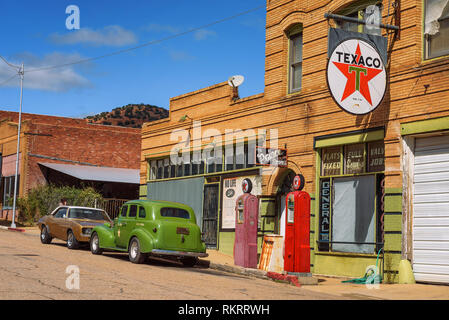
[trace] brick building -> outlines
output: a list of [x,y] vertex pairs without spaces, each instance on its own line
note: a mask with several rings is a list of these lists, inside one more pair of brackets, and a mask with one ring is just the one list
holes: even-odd
[[[252,179],[260,199],[259,226],[259,253],[262,235],[268,233],[284,233],[285,197],[291,188],[292,177],[300,172],[306,179],[305,190],[311,194],[310,231],[311,267],[312,273],[356,277],[363,276],[368,265],[375,265],[379,251],[386,281],[397,282],[399,262],[406,259],[411,262],[416,280],[449,283],[449,213],[448,209],[449,153],[449,8],[448,1],[416,0],[389,1],[315,0],[267,0],[265,88],[263,93],[241,99],[233,99],[233,89],[225,82],[170,99],[170,118],[146,124],[142,131],[141,196],[186,202],[195,208],[199,224],[207,236],[209,246],[229,254],[233,252],[234,235],[232,209],[228,198],[239,188],[238,183],[244,176]],[[387,76],[386,92],[381,104],[372,112],[360,115],[348,113],[338,106],[327,85],[329,28],[339,28],[357,33],[382,35],[387,41],[387,60],[384,65]],[[208,157],[215,158],[210,152],[204,152],[201,161],[192,161],[194,151],[219,146],[237,145],[237,138],[226,139],[226,129],[243,129],[245,146],[255,139],[288,150],[288,168],[269,168],[246,163],[239,165],[223,154],[214,165],[209,166]],[[399,27],[399,32],[335,19],[326,19],[325,14],[330,13],[358,19],[377,10],[381,23]],[[188,148],[192,154],[181,165],[169,156]],[[243,156],[254,157],[254,150],[244,147]],[[360,164],[355,171],[349,163]]]
[[[38,185],[49,183],[81,187],[83,185],[92,186],[106,198],[133,199],[138,196],[138,183],[136,174],[140,164],[140,129],[89,124],[85,120],[23,113],[20,144],[19,163],[18,195],[22,196]],[[17,146],[18,113],[14,112],[0,111],[0,151],[2,180],[0,201],[2,216],[11,218],[9,199],[13,197]]]

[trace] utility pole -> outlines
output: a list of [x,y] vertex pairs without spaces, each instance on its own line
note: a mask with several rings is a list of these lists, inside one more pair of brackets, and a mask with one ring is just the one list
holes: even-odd
[[21,67],[18,72],[18,73],[20,77],[20,104],[19,111],[18,134],[17,144],[16,163],[15,174],[14,187],[13,210],[13,214],[12,219],[11,228],[16,228],[15,220],[16,212],[17,185],[19,164],[20,141],[21,127],[22,108],[23,94],[24,67],[24,64],[22,63]]

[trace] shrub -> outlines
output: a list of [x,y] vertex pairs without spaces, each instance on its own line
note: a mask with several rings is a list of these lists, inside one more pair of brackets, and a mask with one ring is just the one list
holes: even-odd
[[67,199],[67,205],[94,207],[96,203],[100,203],[103,199],[101,195],[91,187],[87,187],[82,189],[66,186],[61,187],[53,185],[42,185],[31,190],[26,197],[17,199],[17,207],[19,211],[18,218],[19,222],[30,224],[37,222],[40,217],[48,214],[58,207],[61,199]]

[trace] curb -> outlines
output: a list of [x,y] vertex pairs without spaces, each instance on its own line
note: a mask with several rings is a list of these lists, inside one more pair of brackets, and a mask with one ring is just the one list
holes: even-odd
[[318,285],[318,279],[314,277],[299,277],[292,275],[285,275],[273,272],[268,272],[263,270],[250,268],[246,268],[238,266],[234,266],[214,263],[208,260],[204,260],[200,259],[198,265],[208,268],[221,271],[247,276],[255,277],[260,279],[277,281],[289,284],[292,284],[300,288],[303,285]]
[[23,229],[18,228],[14,228],[2,226],[0,226],[0,229],[8,231],[14,231],[21,232],[25,232],[25,230]]

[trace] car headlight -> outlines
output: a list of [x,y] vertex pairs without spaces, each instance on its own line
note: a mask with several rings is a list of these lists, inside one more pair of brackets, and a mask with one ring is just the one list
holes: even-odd
[[92,228],[83,228],[82,233],[84,234],[82,235],[90,236],[92,231]]

